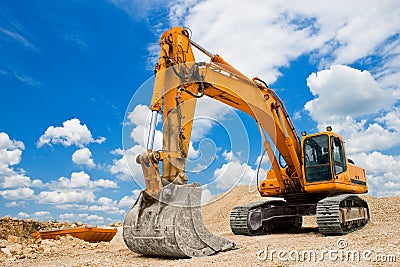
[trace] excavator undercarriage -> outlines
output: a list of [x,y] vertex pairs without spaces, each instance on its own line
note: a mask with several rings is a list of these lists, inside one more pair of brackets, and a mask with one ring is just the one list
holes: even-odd
[[[340,235],[349,233],[363,227],[369,220],[369,211],[367,203],[358,196],[345,194],[331,197],[326,197],[321,199],[321,195],[314,198],[309,196],[305,198],[291,196],[286,199],[261,201],[251,203],[235,207],[231,212],[230,217],[230,226],[233,233],[240,235],[257,235],[290,230],[295,230],[301,228],[302,224],[302,216],[312,216],[316,215],[317,219],[318,228],[321,233],[325,235]],[[300,202],[306,198],[309,202]]]

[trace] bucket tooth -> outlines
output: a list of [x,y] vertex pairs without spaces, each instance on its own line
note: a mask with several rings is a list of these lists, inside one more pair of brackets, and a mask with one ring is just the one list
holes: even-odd
[[181,185],[169,184],[161,189],[158,199],[153,198],[144,191],[141,192],[136,202],[126,216],[124,222],[123,235],[126,245],[134,252],[145,255],[161,256],[183,258],[205,256],[214,254],[218,252],[230,250],[236,248],[236,243],[214,235],[208,231],[204,224],[202,219],[200,202],[201,198],[201,188],[197,185]]

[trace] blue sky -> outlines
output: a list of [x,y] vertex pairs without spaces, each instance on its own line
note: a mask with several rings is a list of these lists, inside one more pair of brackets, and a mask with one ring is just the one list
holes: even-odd
[[[280,1],[239,1],[234,6],[228,1],[149,1],[122,0],[84,1],[3,1],[0,5],[0,108],[2,115],[0,119],[0,216],[8,215],[21,218],[68,220],[102,224],[121,219],[134,201],[140,188],[132,179],[125,165],[123,147],[129,160],[143,149],[144,119],[147,115],[146,105],[151,94],[153,66],[157,59],[159,34],[172,26],[179,25],[190,27],[193,39],[211,51],[220,55],[250,77],[259,76],[275,89],[283,100],[299,131],[316,132],[331,124],[335,131],[344,136],[350,157],[367,170],[371,195],[400,195],[400,181],[397,174],[400,169],[400,89],[399,85],[400,69],[400,5],[395,0],[378,3],[374,1],[308,1],[284,3]],[[192,142],[190,169],[203,171],[191,174],[188,180],[201,182],[204,186],[203,198],[208,199],[238,183],[254,183],[257,159],[260,153],[260,142],[256,125],[246,115],[203,98],[198,107]],[[122,125],[126,125],[126,138],[135,130],[134,140],[122,143]],[[131,171],[140,185],[140,169],[131,163]],[[244,134],[251,142],[240,142]],[[269,167],[267,163],[262,165],[262,174]]]

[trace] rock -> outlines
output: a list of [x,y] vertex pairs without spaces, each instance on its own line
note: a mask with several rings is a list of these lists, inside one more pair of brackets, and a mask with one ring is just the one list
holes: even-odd
[[8,257],[12,257],[12,255],[10,251],[6,246],[5,248],[1,248],[1,252],[8,256]]
[[52,241],[47,239],[43,239],[45,240],[42,240],[41,245],[44,246],[48,246],[50,247],[55,245],[55,242]]
[[13,256],[17,259],[23,259],[27,257],[25,254],[20,254]]
[[9,243],[7,240],[1,239],[0,240],[0,248],[5,248]]
[[12,243],[12,244],[7,245],[7,247],[6,247],[10,252],[13,256],[18,255],[21,253],[23,248],[21,244],[16,243]]
[[8,242],[15,243],[21,243],[21,238],[20,238],[16,236],[10,235],[9,234],[7,238]]
[[123,226],[123,223],[120,221],[116,221],[118,222],[113,223],[115,222],[109,224],[110,227],[119,227]]
[[41,244],[42,240],[41,237],[36,237],[34,241],[35,244]]
[[51,254],[52,252],[52,248],[50,247],[44,247],[43,252],[46,254]]

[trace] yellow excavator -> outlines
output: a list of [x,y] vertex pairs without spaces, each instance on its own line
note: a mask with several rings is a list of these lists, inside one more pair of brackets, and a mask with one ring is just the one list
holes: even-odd
[[[197,98],[207,96],[249,114],[257,123],[263,142],[263,146],[272,166],[264,180],[259,183],[259,191],[262,197],[276,197],[272,200],[260,201],[236,207],[230,213],[230,226],[233,233],[241,235],[258,235],[284,230],[300,228],[302,224],[302,217],[310,215],[316,216],[319,231],[325,235],[341,235],[358,229],[366,224],[370,217],[367,203],[355,194],[368,192],[365,170],[355,165],[353,161],[347,158],[344,139],[329,128],[324,132],[313,134],[301,133],[301,141],[282,102],[276,93],[259,78],[250,79],[217,55],[212,54],[191,39],[188,29],[175,27],[163,33],[160,39],[161,50],[159,60],[155,67],[155,83],[150,108],[152,112],[146,153],[138,156],[136,160],[142,167],[146,186],[125,218],[124,222],[123,235],[126,245],[134,252],[145,255],[173,257],[198,257],[236,248],[237,244],[229,240],[214,235],[207,230],[203,223],[201,212],[201,186],[196,183],[189,184],[185,170]],[[161,151],[154,151],[153,146],[158,114],[163,116],[163,146]],[[210,58],[210,62],[196,62],[193,53],[194,47]]]

